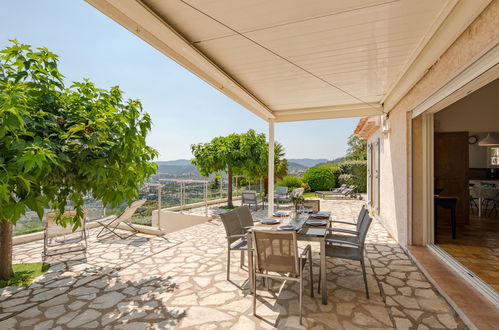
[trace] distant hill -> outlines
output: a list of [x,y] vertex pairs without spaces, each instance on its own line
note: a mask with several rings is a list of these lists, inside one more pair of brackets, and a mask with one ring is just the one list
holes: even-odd
[[288,173],[291,174],[299,174],[305,171],[308,167],[302,165],[297,163],[288,161]]
[[325,163],[330,161],[327,159],[314,159],[304,158],[302,159],[288,159],[288,162],[291,163],[295,163],[303,166],[307,168],[313,167],[314,166],[320,163]]
[[346,158],[344,157],[340,157],[333,159],[333,160],[322,163],[316,164],[316,166],[324,164],[329,164],[327,163],[334,164],[340,163]]
[[182,177],[186,178],[195,177],[199,177],[200,175],[198,171],[194,165],[189,160],[181,159],[180,160],[166,161],[160,161],[156,162],[158,165],[158,169],[157,174],[160,174],[162,178],[175,178]]
[[180,159],[176,160],[166,161],[161,161],[155,162],[159,165],[179,165],[181,166],[192,165],[190,160],[184,159]]
[[[196,168],[191,162],[190,160],[184,159],[177,159],[179,160],[163,161],[157,161],[158,166],[157,177],[160,178],[191,178],[200,177],[200,174]],[[288,159],[288,173],[292,175],[301,175],[307,169],[322,163],[328,163],[341,161],[343,158],[339,158],[332,161],[325,159],[313,159],[306,158],[302,159]]]

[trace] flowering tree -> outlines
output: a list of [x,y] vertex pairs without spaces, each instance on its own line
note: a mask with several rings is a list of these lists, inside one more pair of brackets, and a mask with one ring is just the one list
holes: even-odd
[[118,86],[107,90],[97,88],[88,80],[65,87],[57,66],[57,56],[44,48],[33,50],[31,46],[21,44],[14,40],[11,45],[0,52],[0,279],[6,279],[12,276],[12,225],[29,209],[35,211],[41,219],[46,208],[57,210],[62,214],[67,205],[71,205],[76,211],[75,217],[69,219],[57,218],[60,225],[70,225],[75,229],[80,226],[83,214],[83,197],[89,193],[105,205],[117,206],[125,200],[129,202],[138,197],[140,185],[156,171],[157,165],[152,161],[158,153],[146,144],[146,136],[151,126],[151,119],[147,113],[143,113],[141,103],[137,100],[124,100]]

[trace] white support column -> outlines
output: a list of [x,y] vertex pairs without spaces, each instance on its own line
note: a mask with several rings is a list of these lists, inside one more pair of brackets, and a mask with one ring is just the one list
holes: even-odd
[[268,205],[268,217],[272,216],[274,212],[274,142],[275,138],[274,131],[274,121],[271,119],[269,119],[269,135],[268,140],[269,138],[268,145],[269,145],[268,152],[268,201],[267,199]]

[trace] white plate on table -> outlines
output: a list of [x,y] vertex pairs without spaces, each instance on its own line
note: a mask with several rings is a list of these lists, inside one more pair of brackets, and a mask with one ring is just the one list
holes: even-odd
[[276,211],[278,212],[274,212],[273,215],[279,217],[284,217],[289,215],[289,213],[288,212],[280,211]]
[[308,220],[306,223],[311,226],[324,226],[328,224],[328,221],[324,220]]
[[282,231],[294,231],[298,229],[296,226],[290,225],[282,225],[277,228],[277,230]]
[[311,217],[316,218],[328,218],[329,216],[329,214],[328,213],[324,213],[318,212],[320,213],[317,213],[310,215]]
[[279,223],[279,220],[275,219],[267,218],[269,219],[264,219],[260,220],[260,223],[263,224],[267,224],[272,225],[270,224],[275,224]]

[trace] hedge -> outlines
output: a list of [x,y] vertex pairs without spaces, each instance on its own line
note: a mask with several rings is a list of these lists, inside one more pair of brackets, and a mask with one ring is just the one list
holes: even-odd
[[286,176],[281,180],[277,182],[277,186],[284,186],[288,187],[289,191],[291,191],[294,189],[302,187],[303,183],[302,179],[298,177],[294,176]]

